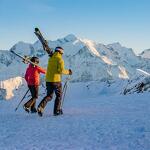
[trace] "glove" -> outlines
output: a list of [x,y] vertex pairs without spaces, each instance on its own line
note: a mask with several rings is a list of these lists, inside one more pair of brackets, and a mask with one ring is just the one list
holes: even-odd
[[69,75],[72,75],[72,71],[73,70],[69,69]]

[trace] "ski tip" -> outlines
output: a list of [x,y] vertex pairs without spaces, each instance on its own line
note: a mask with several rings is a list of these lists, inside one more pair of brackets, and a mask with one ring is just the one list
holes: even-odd
[[39,28],[36,27],[35,30],[35,32],[39,31]]

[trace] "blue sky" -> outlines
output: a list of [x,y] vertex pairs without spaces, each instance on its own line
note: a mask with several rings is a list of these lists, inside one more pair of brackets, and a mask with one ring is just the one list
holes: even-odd
[[66,36],[68,34],[72,33],[79,37],[84,38],[90,39],[102,43],[107,44],[115,42],[120,42],[124,46],[129,47],[134,49],[136,53],[141,52],[142,50],[150,48],[150,15],[149,11],[150,5],[150,0],[0,0],[0,49],[9,49],[11,46],[19,41],[23,41],[33,43],[37,40],[33,32],[35,27],[39,27],[47,39],[55,40],[55,39]]

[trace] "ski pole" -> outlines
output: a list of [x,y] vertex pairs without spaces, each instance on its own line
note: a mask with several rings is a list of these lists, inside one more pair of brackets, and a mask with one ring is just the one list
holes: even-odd
[[68,77],[66,80],[66,81],[63,88],[63,95],[61,104],[60,109],[62,109],[64,101],[66,94],[67,89],[69,80],[70,80],[72,79]]
[[29,91],[29,89],[28,89],[23,97],[15,109],[16,112],[19,107],[21,103],[24,99]]

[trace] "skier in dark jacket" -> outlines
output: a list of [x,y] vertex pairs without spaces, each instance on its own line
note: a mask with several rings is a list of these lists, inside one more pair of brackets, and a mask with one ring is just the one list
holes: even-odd
[[[41,73],[45,74],[46,72],[46,70],[38,66],[31,64],[29,64],[29,66],[26,71],[25,75],[25,79],[28,85],[28,87],[31,93],[32,98],[27,102],[24,105],[25,112],[26,110],[27,112],[31,111],[31,113],[36,113],[37,111],[35,107],[36,103],[36,99],[38,98],[38,89],[40,81],[40,76],[39,78],[40,73]],[[32,57],[31,60],[33,62],[36,64],[40,63],[39,62],[39,59],[36,57]]]
[[64,69],[64,61],[62,57],[63,53],[63,48],[61,47],[56,47],[55,50],[54,54],[49,58],[48,63],[46,74],[46,79],[47,95],[43,99],[38,106],[37,110],[40,117],[41,115],[42,117],[44,109],[47,103],[47,102],[51,100],[53,96],[54,91],[56,95],[56,97],[54,105],[54,109],[53,114],[56,115],[54,116],[63,114],[63,113],[60,107],[61,107],[62,92],[62,88],[61,77],[62,74],[71,75],[72,73],[71,69],[68,70]]

